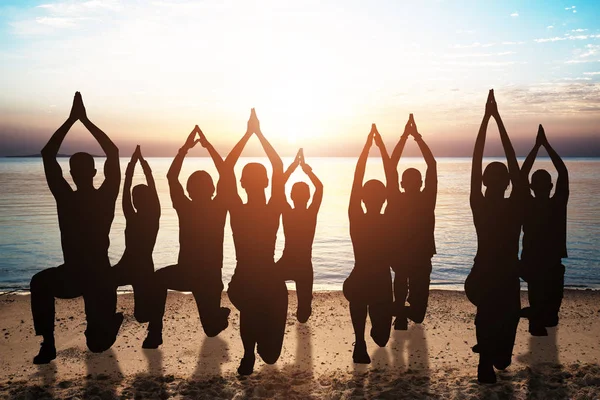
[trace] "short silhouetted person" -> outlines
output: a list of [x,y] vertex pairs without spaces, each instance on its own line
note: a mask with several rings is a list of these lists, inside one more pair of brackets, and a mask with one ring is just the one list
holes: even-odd
[[308,203],[310,199],[310,188],[305,182],[295,182],[292,188],[291,197],[295,207],[291,207],[287,201],[284,205],[282,218],[285,237],[285,244],[282,256],[277,263],[277,268],[283,275],[283,279],[295,281],[298,300],[297,316],[298,322],[305,323],[311,315],[312,289],[313,283],[312,246],[315,234],[318,212],[323,198],[323,184],[313,172],[311,167],[306,163],[301,149],[294,161],[286,170],[284,180],[286,181],[299,165],[307,175],[315,187],[314,195],[310,207]]
[[[387,216],[381,213],[382,208],[387,196],[386,187],[380,180],[369,180],[363,186],[363,182],[369,150],[374,140],[379,148],[385,165],[388,154],[374,123],[357,162],[348,210],[351,238],[355,260],[354,268],[343,284],[343,293],[348,301],[355,337],[353,356],[354,363],[369,364],[371,360],[367,350],[365,338],[365,328],[368,313],[372,326],[370,334],[375,343],[383,348],[390,338],[393,296],[389,252],[389,224]],[[386,179],[389,183],[390,179],[386,168]],[[366,212],[362,209],[362,202],[365,206]]]
[[[252,373],[255,362],[255,349],[266,364],[274,364],[280,356],[283,342],[287,314],[288,296],[285,282],[277,271],[274,260],[276,237],[281,215],[286,205],[283,164],[279,156],[264,136],[253,108],[247,131],[224,161],[228,174],[227,187],[228,205],[237,261],[236,267],[228,288],[228,295],[231,301],[240,312],[240,333],[244,348],[244,355],[237,370],[240,375],[248,375]],[[269,183],[266,168],[260,163],[250,163],[244,166],[240,182],[247,195],[247,201],[245,205],[237,192],[237,186],[233,169],[244,147],[252,134],[256,134],[271,163],[273,169],[271,191],[271,197],[267,203],[265,191]]]
[[[392,267],[395,273],[394,282],[395,306],[394,311],[396,318],[394,325],[396,330],[407,330],[407,318],[417,323],[423,322],[428,304],[430,277],[432,269],[431,258],[436,252],[434,236],[435,218],[434,212],[437,194],[437,168],[435,158],[417,130],[413,115],[410,114],[409,120],[401,137],[392,154],[389,167],[392,176],[388,189],[388,206],[385,214],[390,216],[392,229],[391,233]],[[419,146],[427,165],[424,188],[421,173],[416,168],[408,168],[403,172],[401,183],[404,192],[400,192],[398,184],[397,167],[407,140],[411,135]],[[408,302],[409,306],[404,305]]]
[[[470,201],[478,242],[477,252],[472,269],[465,283],[465,291],[469,299],[477,308],[475,320],[477,341],[474,351],[479,352],[478,381],[484,383],[492,383],[496,381],[494,368],[505,369],[510,365],[519,318],[520,308],[520,288],[518,268],[519,237],[522,223],[523,193],[523,186],[514,150],[499,114],[492,89],[486,104],[486,111],[475,144],[472,165]],[[488,122],[492,116],[498,124],[501,141],[507,158],[508,168],[502,163],[498,162],[489,163],[482,175],[482,161]],[[512,189],[509,198],[503,197],[510,182]],[[482,183],[486,187],[484,195],[481,190]]]
[[[179,219],[179,240],[180,246],[177,264],[160,269],[155,272],[155,278],[161,287],[158,303],[158,310],[162,321],[164,313],[168,289],[192,292],[196,302],[203,330],[207,336],[214,337],[228,327],[229,308],[221,307],[221,296],[223,288],[222,275],[224,230],[227,210],[221,189],[223,177],[222,158],[208,141],[197,125],[190,134],[174,159],[167,174],[171,199]],[[179,180],[179,176],[185,156],[198,143],[208,150],[220,176],[217,189],[217,195],[212,198],[216,190],[211,177],[205,170],[194,171],[187,180],[187,190],[189,197],[185,195],[184,190]],[[155,343],[162,342],[162,338],[158,338]]]
[[[46,269],[34,275],[30,283],[32,311],[36,335],[43,335],[43,342],[39,353],[34,359],[34,364],[45,364],[57,357],[54,339],[55,298],[69,299],[83,296],[87,323],[85,334],[88,348],[93,352],[101,352],[110,348],[114,342],[123,319],[122,313],[116,313],[116,288],[111,272],[108,254],[110,229],[114,216],[115,204],[120,184],[119,150],[105,133],[98,128],[88,119],[81,95],[77,91],[69,118],[53,135],[41,152],[48,185],[56,201],[64,261],[62,266]],[[93,156],[86,153],[75,153],[69,160],[70,172],[77,189],[72,189],[63,176],[61,168],[56,159],[60,147],[67,133],[77,120],[81,121],[100,145],[106,156],[104,167],[105,180],[99,188],[94,188],[93,179],[96,173]]]
[[547,336],[546,327],[555,327],[558,323],[558,314],[563,296],[565,266],[560,259],[567,257],[566,240],[567,205],[569,194],[569,181],[567,168],[560,157],[548,142],[542,126],[540,125],[535,145],[524,162],[521,172],[523,182],[529,182],[529,175],[538,152],[542,146],[546,149],[558,173],[555,193],[550,196],[553,185],[551,176],[546,170],[540,169],[533,173],[529,187],[533,193],[526,191],[521,260],[521,275],[528,284],[529,310],[524,310],[529,317],[529,332],[535,336]]
[[[134,315],[137,321],[142,323],[149,322],[147,337],[143,343],[142,348],[156,348],[161,344],[160,337],[160,327],[161,321],[156,308],[156,304],[158,293],[154,275],[154,265],[152,255],[158,232],[161,212],[159,198],[150,166],[141,153],[140,146],[137,146],[126,169],[122,200],[123,213],[126,219],[125,238],[125,251],[120,261],[114,267],[116,281],[119,286],[132,285],[134,293]],[[135,166],[138,161],[141,165],[148,184],[140,184],[131,189]]]

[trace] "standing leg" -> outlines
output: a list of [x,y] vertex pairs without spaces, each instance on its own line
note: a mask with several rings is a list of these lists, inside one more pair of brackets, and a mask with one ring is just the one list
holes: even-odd
[[205,271],[202,287],[193,290],[200,318],[204,331],[208,337],[213,337],[217,335],[228,327],[228,317],[230,313],[229,308],[221,307],[220,305],[223,286],[221,274],[221,268],[210,271]]
[[110,267],[101,267],[93,266],[85,273],[84,284],[84,291],[83,295],[84,299],[87,324],[85,333],[86,337],[86,342],[89,350],[96,353],[102,352],[109,349],[115,341],[123,319],[123,313],[116,313],[116,306],[117,300],[116,289],[117,287]]
[[296,286],[298,301],[297,318],[300,323],[306,323],[312,312],[312,308],[311,304],[313,295],[312,291],[313,287],[313,271],[312,264],[302,266],[302,270],[297,273]]
[[559,261],[548,271],[550,280],[548,283],[549,291],[547,310],[547,314],[544,323],[545,327],[553,327],[558,325],[559,317],[559,312],[562,302],[564,290],[564,281],[565,267]]
[[547,332],[543,324],[545,304],[547,301],[545,293],[547,283],[545,278],[539,270],[534,273],[532,273],[528,283],[528,297],[530,305],[529,326],[529,331],[532,336],[547,336]]
[[367,351],[365,337],[365,330],[368,307],[366,303],[355,302],[351,301],[349,306],[353,328],[355,335],[355,346],[353,354],[353,359],[354,363],[365,364],[370,364],[371,360]]
[[395,273],[394,282],[394,314],[396,315],[396,319],[394,323],[394,330],[407,330],[407,323],[408,311],[405,306],[408,292],[408,274],[405,266],[398,266],[393,268]]
[[408,316],[414,323],[422,323],[426,314],[428,302],[430,281],[430,277],[432,269],[431,258],[414,264],[410,267],[411,273],[409,279],[409,290],[408,302],[410,305],[408,312]]
[[262,315],[256,338],[257,346],[257,351],[265,363],[270,364],[274,364],[278,359],[281,353],[285,332],[288,303],[288,293],[284,281],[275,281],[263,294],[261,312]]
[[244,350],[244,354],[237,371],[239,375],[248,375],[252,374],[255,361],[255,355],[254,353],[257,340],[256,337],[256,328],[255,324],[257,323],[256,319],[257,315],[256,315],[248,309],[244,311],[240,311],[240,334],[243,344]]
[[56,358],[56,353],[54,337],[55,305],[55,297],[62,298],[73,298],[81,296],[83,293],[77,269],[62,265],[58,267],[46,269],[35,274],[32,279],[30,284],[31,298],[31,305],[35,334],[43,336],[43,342],[39,353],[33,360],[34,364],[45,364]]

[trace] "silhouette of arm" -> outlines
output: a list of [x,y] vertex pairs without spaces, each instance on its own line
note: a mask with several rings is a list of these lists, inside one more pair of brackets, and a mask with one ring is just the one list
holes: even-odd
[[55,197],[59,196],[65,193],[71,192],[72,190],[68,183],[64,178],[62,174],[62,170],[56,158],[61,145],[68,132],[76,120],[70,116],[56,132],[52,136],[48,142],[41,151],[46,178],[49,188]]
[[125,174],[125,178],[123,190],[122,203],[123,210],[125,218],[128,219],[136,213],[132,202],[131,190],[132,182],[135,166],[139,158],[139,144],[133,153],[130,161],[127,166]]
[[83,102],[79,94],[80,108],[81,108],[79,118],[82,123],[88,130],[99,144],[106,156],[106,160],[104,166],[104,170],[105,180],[100,188],[107,188],[116,197],[118,194],[121,176],[120,172],[119,153],[118,147],[115,145],[105,133],[88,119]]
[[397,169],[391,160],[389,156],[385,145],[383,141],[381,136],[377,130],[377,129],[374,123],[371,128],[374,132],[373,138],[376,144],[380,151],[381,156],[383,163],[386,180],[387,197],[388,203],[394,202],[397,197],[397,194],[399,194],[399,186]]
[[425,180],[425,185],[424,190],[431,193],[436,194],[437,192],[437,187],[438,183],[437,178],[437,163],[430,149],[423,139],[422,140],[422,135],[418,134],[414,136],[416,141],[423,156],[427,165]]
[[[521,178],[520,171],[515,152],[508,135],[502,120],[496,108],[493,115],[498,125],[501,140],[507,160],[508,169],[511,182],[513,186],[513,190],[515,194],[523,192],[523,185],[521,182]],[[514,194],[511,191],[511,196]]]
[[223,165],[223,173],[220,177],[219,184],[220,182],[220,193],[223,193],[225,201],[230,205],[237,203],[241,203],[242,201],[238,193],[236,180],[234,170],[235,165],[240,157],[243,150],[253,133],[251,123],[253,111],[252,110],[250,119],[248,122],[248,127],[246,132],[230,152],[226,158]]
[[482,186],[482,166],[484,149],[488,124],[491,116],[488,107],[493,91],[490,91],[486,105],[486,110],[475,143],[472,161],[471,179],[470,198],[471,206],[472,208],[475,202],[483,198],[483,195],[481,190]]
[[179,177],[183,162],[187,153],[197,142],[195,139],[196,133],[196,128],[190,133],[187,139],[183,146],[179,149],[178,153],[175,157],[168,171],[167,176],[170,191],[170,195],[174,209],[177,208],[189,200],[185,194],[182,186],[179,180]]
[[285,185],[283,163],[279,155],[266,138],[262,132],[257,117],[255,120],[256,125],[255,132],[272,166],[272,175],[271,198],[269,204],[273,200],[281,203],[285,202]]
[[153,195],[152,203],[154,207],[154,210],[157,216],[160,217],[161,213],[160,203],[155,182],[154,177],[153,179],[152,171],[147,161],[143,157],[140,149],[139,156],[139,160],[143,170],[146,180],[146,182],[152,197]]
[[300,149],[294,159],[294,160],[286,170],[284,173],[284,183],[287,183],[288,180],[291,175],[296,169],[300,164],[300,158],[301,152],[302,150]]
[[357,163],[351,192],[348,212],[350,219],[357,215],[363,214],[363,210],[361,204],[361,195],[363,183],[369,151],[373,141],[373,130],[371,130],[364,147],[358,159]]
[[217,184],[217,197],[224,188],[223,187],[224,183],[222,178],[225,173],[225,163],[222,157],[214,147],[208,140],[197,124],[196,128],[200,136],[199,140],[201,145],[208,151],[219,174],[219,180]]
[[321,181],[314,173],[311,167],[307,164],[303,162],[302,164],[302,168],[305,173],[309,178],[315,187],[315,192],[311,203],[308,209],[316,213],[317,213],[319,209],[322,202],[323,194],[323,185]]
[[[567,168],[562,159],[550,144],[547,139],[544,132],[543,139],[543,145],[546,149],[550,157],[552,162],[558,173],[557,183],[556,185],[555,196],[557,195],[563,197],[567,201],[569,194],[569,179],[568,172]],[[540,124],[540,128],[543,133],[543,128]]]
[[400,159],[407,141],[409,134],[406,128],[405,129],[405,130],[401,137],[399,141],[396,145],[392,153],[391,158],[391,163],[390,167],[394,169],[397,169],[398,165]]

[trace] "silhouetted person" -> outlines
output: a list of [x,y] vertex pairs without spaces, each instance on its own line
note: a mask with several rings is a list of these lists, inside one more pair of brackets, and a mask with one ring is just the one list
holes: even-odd
[[[63,265],[41,271],[33,276],[30,286],[32,311],[36,335],[43,335],[43,342],[39,353],[33,360],[35,364],[45,364],[57,357],[54,340],[55,298],[75,298],[80,296],[84,298],[87,325],[85,333],[87,346],[93,352],[101,352],[110,348],[114,342],[123,319],[122,313],[116,313],[116,287],[113,280],[108,255],[110,228],[114,217],[115,203],[119,191],[120,171],[118,149],[108,137],[88,119],[81,95],[77,91],[69,118],[53,135],[41,152],[48,185],[56,201],[64,261]],[[73,190],[63,177],[61,168],[56,159],[60,147],[68,131],[77,120],[81,121],[100,145],[106,156],[104,168],[105,180],[99,188],[94,188],[93,179],[96,173],[93,157],[86,153],[76,153],[69,160],[71,175],[77,189]]]
[[[228,205],[237,261],[236,267],[228,288],[228,294],[231,301],[240,312],[240,332],[244,348],[244,355],[238,369],[238,374],[247,375],[252,374],[255,361],[255,349],[266,364],[274,364],[281,354],[287,314],[288,296],[286,285],[274,264],[274,254],[279,221],[286,204],[283,164],[279,156],[261,132],[259,123],[253,108],[247,131],[240,141],[234,147],[226,159]],[[271,197],[267,203],[265,192],[269,182],[265,167],[258,163],[250,163],[244,166],[240,182],[247,194],[247,203],[243,203],[237,192],[237,186],[233,169],[245,145],[253,133],[257,136],[273,167]]]
[[[469,299],[477,308],[475,320],[477,341],[474,351],[479,352],[478,381],[484,383],[492,383],[496,381],[495,368],[504,369],[510,366],[520,311],[520,287],[518,269],[518,260],[519,240],[522,221],[523,187],[514,150],[499,114],[492,89],[490,90],[486,106],[486,111],[475,144],[472,165],[470,202],[478,240],[478,246],[472,269],[465,283],[465,292]],[[507,158],[508,168],[500,162],[489,163],[482,175],[482,161],[488,122],[492,116],[498,124],[501,141]],[[509,198],[503,197],[510,181],[512,189]],[[484,195],[481,191],[482,183],[486,188]]]
[[555,327],[558,323],[558,314],[563,296],[565,268],[560,259],[567,257],[566,240],[567,205],[569,194],[569,181],[567,168],[560,157],[548,142],[542,126],[540,125],[535,145],[524,162],[521,172],[523,181],[529,183],[529,175],[539,149],[545,147],[558,173],[555,195],[549,196],[553,186],[551,175],[545,170],[541,169],[533,173],[529,186],[533,193],[526,191],[521,260],[522,269],[521,275],[528,284],[528,295],[530,308],[524,310],[529,317],[529,332],[535,336],[547,336],[546,327]]
[[297,318],[299,322],[305,323],[311,315],[312,290],[313,284],[312,247],[315,234],[318,212],[323,198],[323,184],[313,172],[311,167],[305,163],[303,154],[301,149],[294,161],[288,168],[283,176],[286,183],[290,176],[299,165],[308,176],[315,187],[315,191],[312,202],[309,207],[310,191],[309,186],[304,182],[295,182],[292,188],[291,197],[294,204],[293,209],[286,200],[284,206],[282,218],[285,237],[285,244],[282,256],[277,263],[277,268],[283,275],[283,280],[295,280],[298,300]]
[[[354,251],[355,265],[343,286],[343,294],[349,302],[350,312],[355,335],[355,345],[353,353],[353,363],[369,364],[371,360],[367,350],[364,334],[368,312],[372,325],[371,336],[378,346],[385,347],[390,337],[393,298],[389,254],[389,224],[387,216],[380,213],[386,198],[386,187],[380,180],[368,180],[363,187],[363,182],[369,150],[374,140],[379,148],[385,165],[387,161],[387,152],[374,123],[357,162],[348,210],[350,227],[350,233]],[[390,182],[389,172],[386,168],[386,181]],[[361,201],[365,204],[366,214],[363,210]]]
[[[434,213],[437,193],[437,167],[433,154],[418,132],[412,113],[401,137],[392,154],[389,167],[391,180],[388,189],[388,197],[393,198],[385,212],[391,217],[392,234],[392,268],[395,272],[394,283],[395,305],[394,309],[396,317],[394,328],[398,330],[407,330],[407,317],[416,323],[423,323],[428,303],[430,276],[432,269],[431,258],[436,252],[434,235],[435,219]],[[421,173],[416,168],[409,168],[403,171],[401,185],[405,192],[399,192],[397,166],[407,140],[411,134],[417,143],[425,159],[427,166],[424,189],[420,190],[423,183]],[[410,306],[404,305],[407,300]]]
[[[155,273],[155,277],[161,286],[158,309],[162,321],[164,313],[168,289],[193,292],[203,329],[207,336],[214,337],[228,327],[229,308],[221,307],[223,250],[224,230],[227,212],[221,189],[223,178],[223,162],[221,157],[196,125],[174,159],[167,174],[172,202],[179,219],[179,241],[180,245],[178,264],[159,269]],[[199,142],[207,149],[220,175],[217,191],[217,195],[213,198],[215,190],[212,178],[206,171],[200,170],[191,174],[187,182],[187,190],[189,197],[185,195],[183,188],[179,181],[179,176],[185,156]],[[153,343],[162,343],[162,337]]]
[[[126,169],[122,200],[123,213],[126,219],[125,238],[125,251],[120,261],[114,268],[117,285],[121,286],[131,284],[134,292],[134,316],[138,322],[149,322],[147,338],[143,342],[142,348],[157,348],[160,343],[160,335],[161,316],[157,312],[156,304],[158,292],[154,274],[153,252],[159,228],[159,223],[161,212],[159,198],[150,166],[141,154],[140,146],[137,146]],[[139,160],[148,184],[138,184],[131,190],[132,183],[135,166]]]

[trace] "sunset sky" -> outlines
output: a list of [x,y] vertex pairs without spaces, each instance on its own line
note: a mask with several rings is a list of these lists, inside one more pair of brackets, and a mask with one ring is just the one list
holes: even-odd
[[[293,154],[298,146],[315,155],[356,155],[374,121],[390,147],[400,135],[409,113],[414,113],[418,127],[437,155],[470,155],[483,111],[488,88],[495,88],[499,109],[521,157],[534,142],[538,124],[543,123],[549,139],[566,155],[600,155],[600,1],[580,1],[368,1],[131,1],[101,0],[79,1],[0,1],[0,155],[36,153],[68,115],[74,91],[81,91],[91,120],[107,132],[120,147],[122,156],[128,156],[137,142],[148,155],[172,156],[196,123],[224,155],[244,132],[250,108],[255,106],[264,132],[283,156]],[[90,138],[78,124],[61,153],[89,147]],[[496,128],[492,128],[492,145],[497,144]]]

